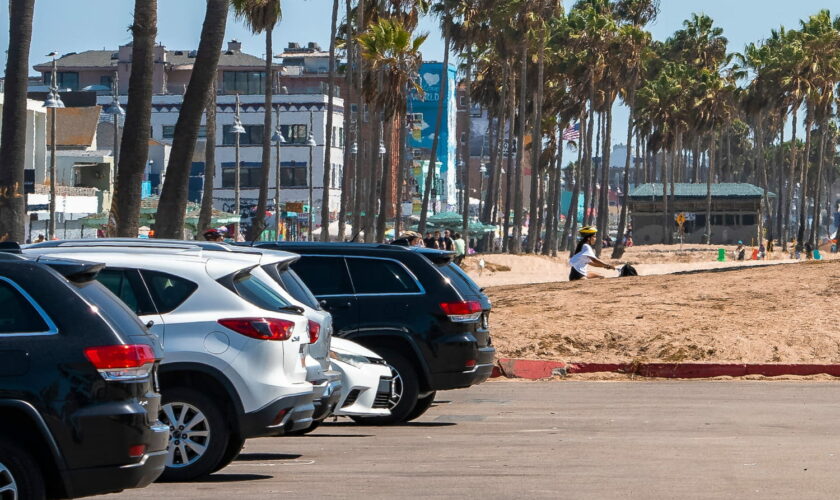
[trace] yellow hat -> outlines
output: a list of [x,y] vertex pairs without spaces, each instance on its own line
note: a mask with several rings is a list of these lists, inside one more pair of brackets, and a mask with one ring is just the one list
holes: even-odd
[[592,226],[584,226],[579,230],[579,234],[587,236],[593,235],[597,234],[598,231],[596,227]]

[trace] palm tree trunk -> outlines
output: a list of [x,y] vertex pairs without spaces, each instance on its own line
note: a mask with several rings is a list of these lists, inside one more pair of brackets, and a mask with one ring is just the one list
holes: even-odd
[[[212,219],[213,195],[215,168],[216,124],[216,85],[215,81],[211,87],[205,110],[206,128],[205,157],[205,163],[202,198],[197,229],[199,233],[204,231],[210,227]],[[279,217],[279,213],[275,216]]]
[[520,86],[519,93],[520,99],[519,103],[517,147],[514,182],[514,204],[513,239],[510,252],[518,255],[522,250],[522,228],[524,211],[522,185],[524,178],[524,171],[523,166],[525,129],[527,125],[527,84],[527,78],[528,48],[527,39],[523,39],[520,49]]
[[[566,224],[564,228],[563,243],[563,250],[568,249],[570,258],[574,253],[575,246],[574,243],[574,235],[577,231],[579,202],[580,196],[580,187],[583,182],[581,178],[583,174],[581,166],[582,156],[582,151],[580,147],[578,149],[578,159],[574,173],[574,189],[572,193],[571,201]],[[581,134],[584,133],[583,129],[585,126],[584,120],[581,120]]]
[[710,245],[712,244],[711,237],[712,215],[711,216],[712,201],[711,188],[714,177],[715,162],[716,158],[717,132],[713,130],[711,134],[710,145],[709,166],[707,174],[707,186],[706,209],[706,227],[705,236],[706,244]]
[[[611,141],[612,119],[612,100],[607,105],[605,120],[604,140],[602,148],[601,181],[601,186],[599,198],[598,219],[597,225],[604,236],[608,235],[609,229],[609,173],[611,158]],[[603,246],[603,236],[596,239],[596,253],[599,257]]]
[[797,120],[798,110],[795,105],[792,110],[792,128],[791,151],[790,167],[788,173],[787,198],[788,204],[785,208],[785,225],[786,231],[785,240],[783,243],[783,250],[787,251],[787,244],[792,233],[791,212],[791,208],[793,205],[793,197],[798,154],[797,151]]
[[[503,155],[501,154],[504,134],[505,114],[505,104],[507,100],[507,85],[503,85],[501,91],[500,99],[497,106],[496,115],[496,126],[491,140],[490,165],[489,180],[486,189],[486,195],[481,216],[481,221],[485,223],[489,223],[493,220],[492,216],[496,202],[496,198],[495,194],[498,190],[500,186],[500,181],[501,165],[503,161]],[[502,81],[507,80],[504,75]]]
[[441,73],[440,93],[436,117],[435,132],[433,139],[425,185],[418,229],[421,234],[425,232],[431,191],[435,178],[439,137],[442,127],[444,108],[444,97],[448,91],[449,85],[448,78],[449,74],[448,70],[449,62],[450,40],[450,34],[448,28],[444,28],[444,58]]
[[812,136],[811,130],[813,125],[813,112],[809,104],[805,123],[806,129],[805,151],[800,176],[801,190],[799,216],[799,225],[797,235],[797,248],[801,250],[803,245],[807,228],[808,194],[808,173],[810,161],[811,135]]
[[669,233],[671,225],[669,219],[667,188],[668,182],[668,168],[669,158],[672,163],[673,161],[673,152],[665,150],[663,153],[661,173],[663,202],[663,237],[662,244],[669,244]]
[[9,0],[9,16],[14,22],[9,23],[9,44],[6,63],[4,89],[4,103],[2,115],[2,132],[0,136],[0,240],[7,238],[11,241],[25,242],[27,208],[24,193],[24,177],[26,146],[28,63],[30,50],[35,0]]
[[379,201],[381,206],[381,199],[378,198],[377,187],[378,182],[381,177],[382,163],[382,157],[379,153],[379,145],[383,138],[382,123],[379,119],[379,109],[371,103],[371,118],[376,122],[372,122],[374,129],[370,144],[369,145],[370,155],[368,180],[366,212],[364,225],[365,231],[364,241],[368,243],[373,242],[376,237],[375,231],[376,229],[375,224],[377,211],[377,202]]
[[[595,126],[595,111],[594,107],[595,91],[595,86],[594,73],[590,74],[589,89],[589,112],[588,123],[586,126],[586,137],[583,152],[583,169],[582,171],[583,179],[584,204],[583,225],[590,225],[591,221],[590,200],[592,196],[592,149],[593,133]],[[582,121],[581,126],[585,126]]]
[[[273,92],[272,61],[273,44],[272,37],[273,26],[265,29],[265,65],[264,114],[260,183],[256,213],[254,217],[247,237],[249,241],[257,241],[265,228],[265,216],[267,205],[271,166],[271,161],[272,99]],[[324,149],[329,152],[329,146]]]
[[158,237],[178,239],[183,237],[189,173],[201,119],[212,84],[216,77],[218,64],[225,33],[225,28],[229,6],[229,0],[207,0],[207,6],[198,49],[189,84],[185,93],[178,119],[175,126],[174,139],[167,168],[167,174],[161,195],[156,218],[156,233]]
[[379,183],[380,190],[379,195],[380,205],[378,214],[375,240],[380,243],[384,242],[386,229],[387,218],[393,204],[392,187],[393,189],[392,174],[392,153],[391,149],[393,136],[393,127],[394,119],[391,117],[384,120],[384,142],[388,151],[384,156],[382,162],[382,175]]
[[554,206],[552,218],[552,236],[551,255],[556,257],[560,241],[558,241],[559,232],[560,214],[562,213],[563,159],[563,140],[562,135],[563,131],[563,127],[558,127],[557,150],[555,169],[555,175],[553,180],[554,186],[554,193],[553,198]]
[[346,36],[348,41],[346,49],[347,64],[345,72],[345,83],[346,93],[345,97],[343,166],[341,174],[341,189],[337,241],[344,241],[346,232],[346,217],[350,204],[350,187],[353,171],[350,166],[351,160],[351,121],[346,119],[350,114],[350,107],[354,101],[354,53],[355,41],[353,25],[351,18],[352,7],[351,0],[345,0],[345,12],[346,24],[348,32]]
[[[532,162],[530,210],[532,221],[538,221],[543,209],[543,205],[539,203],[539,186],[541,182],[540,162],[542,149],[542,118],[543,106],[545,53],[546,43],[544,35],[540,41],[538,56],[538,72],[533,104],[534,110],[534,122],[532,126]],[[540,236],[540,226],[536,223],[536,234],[529,236],[527,249],[527,253],[535,253],[536,243]]]
[[336,66],[336,37],[339,0],[333,0],[331,24],[331,33],[329,53],[329,66],[328,97],[324,154],[321,209],[321,241],[329,241],[330,203],[331,181],[331,154],[333,138],[333,120]]
[[784,110],[780,114],[780,121],[779,134],[780,134],[778,155],[776,155],[777,167],[776,173],[777,177],[776,222],[776,236],[780,239],[781,247],[785,248],[785,239],[784,216],[783,212],[786,200],[784,190],[784,132],[786,123]]
[[[612,259],[620,259],[623,255],[625,248],[624,235],[626,231],[627,222],[629,187],[629,174],[633,157],[632,146],[634,129],[633,131],[636,85],[635,69],[633,75],[630,86],[627,106],[630,111],[628,120],[627,145],[627,151],[625,159],[625,165],[622,186],[622,192],[623,198],[619,200],[621,204],[617,236],[614,249],[612,255]],[[699,138],[698,140],[698,149],[699,147]]]
[[820,221],[822,184],[823,170],[825,146],[826,146],[827,122],[823,121],[820,125],[820,136],[818,156],[817,173],[815,181],[814,198],[813,221],[810,232],[809,240],[815,249],[818,241]]
[[[401,224],[402,220],[402,202],[406,199],[405,194],[405,175],[407,168],[406,164],[408,155],[407,146],[407,119],[405,111],[400,114],[399,121],[399,155],[397,165],[397,180],[395,210],[395,218],[394,237],[397,239],[402,232]],[[404,95],[408,95],[407,87],[404,91]]]
[[135,2],[134,21],[131,27],[132,34],[132,69],[129,81],[129,90],[127,110],[120,148],[122,153],[119,157],[118,176],[112,200],[112,211],[116,226],[116,237],[136,237],[138,233],[142,178],[148,161],[148,137],[150,137],[151,119],[152,82],[154,70],[154,47],[157,31],[157,0],[139,1]]
[[[472,79],[473,57],[471,49],[471,45],[468,41],[467,46],[467,62],[465,70],[465,82],[466,90],[465,94],[466,114],[466,122],[464,131],[465,141],[463,159],[464,164],[463,175],[463,192],[462,235],[466,241],[470,241],[469,232],[470,188],[470,150],[471,134],[472,100],[471,92],[472,84]],[[484,159],[479,158],[479,167]],[[482,194],[480,191],[477,197],[481,198]]]
[[[588,208],[590,223],[597,225],[598,216],[597,210],[600,194],[600,184],[598,180],[600,175],[600,171],[599,166],[603,164],[603,159],[601,149],[604,121],[604,116],[602,112],[597,114],[596,132],[593,132],[595,136],[594,145],[595,150],[593,157],[591,149],[589,150],[591,163],[592,191],[592,195],[590,199],[590,204]],[[601,163],[595,164],[595,158],[598,158]]]
[[[508,138],[507,167],[505,189],[503,235],[503,252],[510,252],[511,248],[510,223],[510,215],[512,200],[512,185],[514,165],[514,155],[513,148],[515,143],[514,138],[514,125],[516,117],[516,104],[517,94],[515,90],[515,77],[513,69],[511,64],[509,76],[510,76],[509,108],[508,111]],[[522,145],[516,145],[517,151]]]

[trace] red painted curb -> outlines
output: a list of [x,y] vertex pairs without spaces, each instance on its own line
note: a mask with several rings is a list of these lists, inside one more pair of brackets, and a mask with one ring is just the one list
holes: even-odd
[[494,376],[504,376],[510,378],[522,378],[534,380],[575,373],[588,373],[611,372],[631,374],[643,377],[692,379],[693,378],[710,378],[722,376],[740,377],[750,375],[774,376],[789,375],[809,375],[826,374],[840,378],[840,365],[800,364],[734,364],[712,363],[567,363],[555,361],[511,359],[504,358],[498,360],[498,370],[494,369]]

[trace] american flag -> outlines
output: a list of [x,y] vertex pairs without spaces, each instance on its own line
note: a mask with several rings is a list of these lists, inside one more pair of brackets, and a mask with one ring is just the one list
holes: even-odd
[[569,127],[563,131],[562,139],[569,141],[575,141],[580,139],[580,123],[577,123],[573,126]]

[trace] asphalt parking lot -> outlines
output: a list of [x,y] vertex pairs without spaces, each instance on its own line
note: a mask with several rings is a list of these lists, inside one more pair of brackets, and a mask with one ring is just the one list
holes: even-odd
[[241,456],[229,466],[202,482],[155,485],[106,498],[278,498],[289,494],[297,498],[473,498],[767,498],[771,496],[806,498],[839,498],[840,432],[840,384],[833,382],[699,381],[637,382],[502,382],[491,382],[466,390],[438,393],[437,404],[416,422],[396,427],[364,427],[342,420],[324,425],[308,436],[249,440]]

